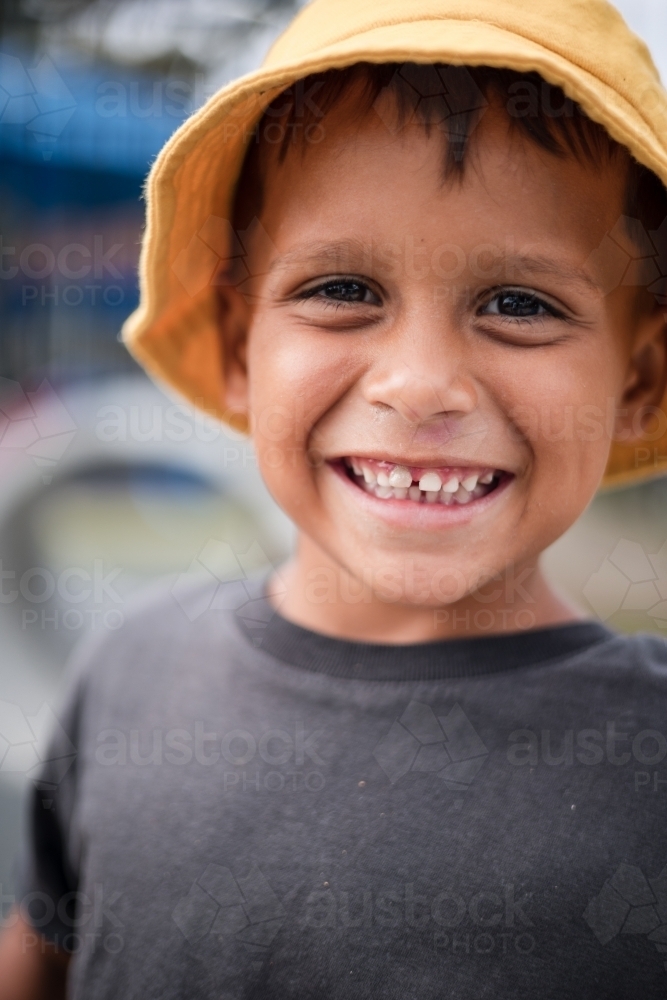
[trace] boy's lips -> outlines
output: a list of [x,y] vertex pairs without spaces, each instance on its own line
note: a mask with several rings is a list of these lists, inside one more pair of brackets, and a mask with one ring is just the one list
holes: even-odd
[[346,477],[367,493],[383,501],[399,501],[400,505],[433,504],[448,506],[469,506],[497,489],[501,483],[509,481],[512,476],[504,470],[483,465],[411,465],[364,457],[347,456],[333,463]]

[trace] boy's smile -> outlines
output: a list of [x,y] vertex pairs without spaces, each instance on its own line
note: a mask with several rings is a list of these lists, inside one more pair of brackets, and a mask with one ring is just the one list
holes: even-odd
[[342,460],[328,462],[332,469],[340,475],[341,480],[366,494],[369,499],[355,496],[355,501],[364,504],[369,513],[397,526],[430,526],[430,530],[443,530],[449,525],[467,523],[476,511],[495,499],[513,477],[501,470],[463,464],[410,465],[364,457],[347,457]]
[[360,457],[350,457],[335,465],[344,475],[370,495],[382,500],[397,500],[412,503],[442,504],[446,506],[467,505],[494,491],[502,483],[510,480],[502,471],[469,466],[408,466],[400,463]]
[[[532,610],[535,625],[573,616],[550,592],[535,565],[540,553],[571,525],[590,501],[604,472],[613,431],[626,433],[638,409],[659,394],[662,368],[657,345],[663,321],[647,292],[631,286],[614,287],[613,261],[597,250],[622,215],[626,164],[618,159],[599,168],[541,150],[510,130],[504,111],[491,105],[474,134],[463,177],[442,182],[443,138],[414,124],[392,134],[374,114],[355,122],[350,103],[325,117],[323,142],[290,153],[269,169],[263,210],[246,264],[251,277],[223,291],[230,406],[249,408],[260,468],[272,494],[301,530],[298,556],[287,574],[293,618],[328,631],[321,604],[336,603],[337,633],[356,635],[355,615],[365,615],[364,636],[375,613],[378,639],[437,638],[430,609],[455,602],[483,609],[499,589],[501,603]],[[357,602],[315,597],[317,581],[342,576],[362,594]],[[520,596],[486,584],[504,579],[509,568],[527,579]]]

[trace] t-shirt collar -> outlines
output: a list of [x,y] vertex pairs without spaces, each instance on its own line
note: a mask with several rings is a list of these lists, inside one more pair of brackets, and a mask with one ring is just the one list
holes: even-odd
[[266,578],[256,582],[254,599],[237,610],[235,617],[241,631],[255,648],[297,668],[343,678],[383,681],[424,681],[490,674],[538,665],[583,653],[591,647],[614,637],[614,633],[599,622],[585,621],[517,632],[449,639],[404,645],[359,642],[333,637],[306,629],[288,620],[272,607],[265,595]]

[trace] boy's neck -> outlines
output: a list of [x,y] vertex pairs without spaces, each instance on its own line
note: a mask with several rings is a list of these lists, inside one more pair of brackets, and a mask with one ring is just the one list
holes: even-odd
[[413,602],[394,597],[383,600],[365,583],[354,578],[308,537],[300,534],[296,555],[271,576],[268,591],[270,603],[285,618],[307,629],[343,639],[373,643],[406,644],[516,632],[576,622],[584,616],[557,594],[547,581],[536,561],[512,567],[477,591],[452,604],[427,605],[418,603],[418,584],[414,584]]

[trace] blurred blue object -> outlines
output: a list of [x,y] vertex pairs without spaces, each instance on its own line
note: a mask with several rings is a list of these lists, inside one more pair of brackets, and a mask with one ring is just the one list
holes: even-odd
[[131,73],[118,67],[78,60],[71,56],[56,64],[50,55],[37,55],[9,46],[5,39],[0,57],[0,158],[97,171],[142,179],[159,149],[193,108],[192,89],[188,81],[168,79],[141,71]]
[[134,369],[134,363],[118,341],[118,330],[137,302],[136,264],[143,221],[142,185],[157,152],[195,105],[193,76],[178,79],[139,68],[129,69],[71,52],[32,52],[5,37],[0,48],[0,223],[0,374],[29,388],[45,377],[57,382]]

